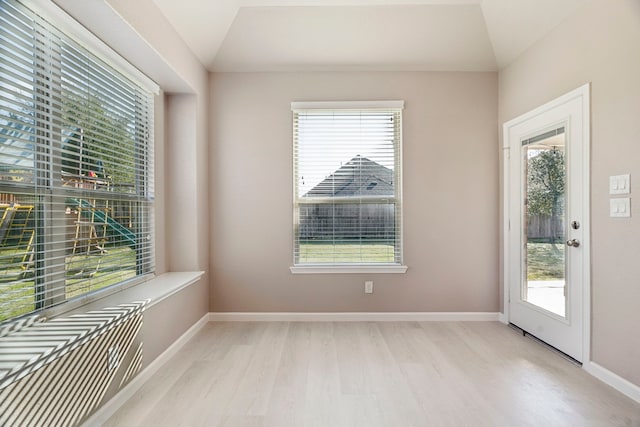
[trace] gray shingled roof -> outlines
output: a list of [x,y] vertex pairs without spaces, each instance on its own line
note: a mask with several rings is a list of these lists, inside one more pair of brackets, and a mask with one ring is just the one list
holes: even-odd
[[393,171],[367,158],[358,155],[342,166],[332,174],[306,193],[303,197],[331,197],[366,196],[394,196],[393,177]]

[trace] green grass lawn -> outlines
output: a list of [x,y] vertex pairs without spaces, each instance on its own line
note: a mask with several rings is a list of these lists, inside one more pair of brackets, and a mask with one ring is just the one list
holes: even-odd
[[527,245],[527,276],[528,280],[554,280],[563,279],[565,275],[564,271],[565,261],[565,246],[560,243],[553,244],[547,243],[536,243],[528,242]]
[[[337,244],[315,243],[300,244],[299,263],[377,263],[375,262],[392,263],[395,261],[394,256],[394,247],[390,245],[374,244]],[[327,256],[327,253],[332,254],[332,256]]]
[[[107,287],[127,279],[135,277],[136,269],[135,251],[126,246],[108,248],[106,254],[99,254],[67,256],[65,262],[65,298],[69,299],[82,294]],[[18,266],[3,266],[0,262],[0,321],[30,312],[35,309],[35,281]],[[3,259],[4,252],[0,249],[0,260]]]
[[[0,280],[0,321],[21,315],[33,310],[34,306],[34,290],[35,282],[32,280],[23,280],[6,283],[2,283]],[[10,303],[19,299],[23,304],[16,304]]]
[[[109,248],[107,255],[97,255],[67,257],[66,297],[70,298],[91,291],[103,288],[135,276],[135,252],[126,246],[118,248]],[[390,245],[374,244],[342,244],[306,243],[300,245],[299,263],[359,263],[394,262],[394,247]],[[0,321],[29,312],[34,309],[34,280],[27,278],[19,279],[20,267],[16,268],[0,270]],[[527,243],[528,269],[527,274],[528,280],[549,280],[562,279],[564,275],[564,248],[563,244]],[[19,306],[9,302],[18,298],[25,303]],[[327,252],[334,254],[330,257],[325,256]],[[0,260],[3,255],[0,250]]]
[[[394,247],[389,245],[371,244],[358,245],[354,244],[336,244],[306,243],[300,245],[299,263],[341,263],[394,262]],[[555,280],[564,278],[564,246],[560,243],[554,244],[529,242],[527,246],[528,269],[527,274],[528,280]],[[331,253],[335,256],[328,257],[326,253]]]

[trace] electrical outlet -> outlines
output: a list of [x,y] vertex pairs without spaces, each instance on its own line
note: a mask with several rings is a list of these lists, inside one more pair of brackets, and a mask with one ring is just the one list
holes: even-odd
[[110,372],[118,367],[119,363],[119,349],[118,344],[114,346],[109,348],[107,352],[107,368],[108,372]]
[[373,281],[365,281],[365,293],[368,294],[372,294],[373,292]]

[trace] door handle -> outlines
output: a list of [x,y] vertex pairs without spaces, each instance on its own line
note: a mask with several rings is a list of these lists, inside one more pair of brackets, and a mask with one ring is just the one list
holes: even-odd
[[580,244],[579,240],[575,239],[570,239],[572,240],[567,240],[567,243],[566,241],[567,246],[574,247],[576,248],[580,246]]

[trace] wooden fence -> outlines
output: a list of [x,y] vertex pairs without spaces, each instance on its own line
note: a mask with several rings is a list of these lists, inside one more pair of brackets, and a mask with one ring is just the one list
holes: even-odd
[[532,215],[527,218],[528,222],[527,227],[527,237],[530,239],[537,239],[560,240],[564,239],[565,232],[564,227],[564,223],[561,218],[548,215]]
[[340,238],[346,240],[360,238],[375,240],[382,239],[393,239],[395,235],[395,208],[393,204],[338,204],[334,205],[326,204],[315,204],[311,205],[301,205],[300,210],[299,238],[303,240],[311,240],[329,238]]

